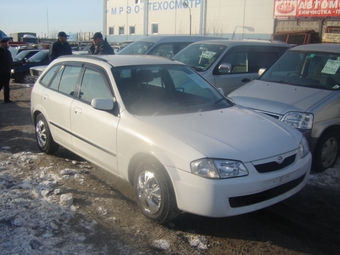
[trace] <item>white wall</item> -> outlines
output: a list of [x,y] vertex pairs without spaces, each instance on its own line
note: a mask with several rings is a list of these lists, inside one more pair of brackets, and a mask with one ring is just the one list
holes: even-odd
[[[190,11],[191,13],[191,35],[200,35],[219,36],[231,39],[265,39],[270,39],[273,30],[274,22],[273,16],[274,0],[188,0],[188,4],[191,9],[183,7],[183,0],[149,0],[147,35],[151,35],[151,24],[158,24],[159,35],[190,35]],[[107,29],[106,33],[109,41],[116,41],[133,40],[144,36],[145,29],[144,24],[145,16],[144,7],[144,3],[135,4],[136,0],[107,0],[107,6],[108,10],[107,15]],[[135,35],[129,35],[129,26],[135,26]],[[114,27],[114,35],[109,35],[109,27]],[[124,35],[119,35],[119,27],[124,27]],[[205,20],[205,26],[201,25]],[[140,3],[145,1],[139,0]]]

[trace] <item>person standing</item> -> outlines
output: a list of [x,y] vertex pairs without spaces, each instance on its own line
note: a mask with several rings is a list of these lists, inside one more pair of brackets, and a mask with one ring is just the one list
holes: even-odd
[[109,54],[113,55],[114,53],[113,48],[108,44],[106,40],[103,39],[103,36],[100,32],[96,32],[91,39],[92,39],[92,44],[88,52],[89,55],[102,55]]
[[68,35],[64,32],[62,31],[58,33],[58,40],[54,42],[51,46],[49,54],[50,61],[52,61],[59,57],[59,56],[68,55],[72,55],[72,50],[70,45],[67,41],[67,39]]
[[0,41],[0,92],[3,87],[4,89],[4,103],[11,103],[10,96],[10,88],[9,84],[10,84],[11,69],[13,64],[13,60],[11,52],[8,50],[9,46],[8,43],[9,39],[7,38],[2,38]]

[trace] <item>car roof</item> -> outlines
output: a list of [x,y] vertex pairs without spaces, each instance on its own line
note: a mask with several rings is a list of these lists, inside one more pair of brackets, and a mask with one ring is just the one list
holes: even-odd
[[229,47],[237,45],[237,46],[241,46],[241,45],[245,46],[249,45],[256,46],[264,46],[262,45],[269,46],[267,45],[276,46],[286,47],[288,48],[293,46],[294,45],[283,43],[282,43],[267,41],[247,40],[233,40],[221,39],[219,40],[210,40],[198,41],[191,44],[191,45],[204,43],[205,44],[209,44],[224,45]]
[[320,43],[318,44],[308,44],[296,46],[290,49],[289,51],[310,51],[325,52],[329,52],[340,53],[340,44],[324,43]]
[[153,36],[149,36],[141,38],[133,42],[136,42],[143,41],[156,43],[165,42],[194,42],[209,39],[214,39],[218,40],[218,37],[197,36],[179,36],[181,35],[173,36],[168,36],[157,35]]
[[85,61],[90,63],[94,61],[102,61],[110,64],[116,67],[120,66],[143,65],[152,65],[157,64],[161,65],[166,64],[183,65],[185,64],[166,58],[157,56],[149,55],[69,55],[67,56],[61,56],[56,59],[53,63],[61,62],[65,62],[65,60],[70,61]]

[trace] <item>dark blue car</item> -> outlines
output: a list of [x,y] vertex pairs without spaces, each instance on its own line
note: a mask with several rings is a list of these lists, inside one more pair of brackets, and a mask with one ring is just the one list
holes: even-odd
[[22,65],[18,65],[13,67],[11,73],[11,77],[15,82],[20,83],[30,83],[32,79],[31,75],[30,74],[30,68],[36,66],[44,65],[48,65],[51,61],[49,59],[49,50],[42,50],[37,53],[25,61]]

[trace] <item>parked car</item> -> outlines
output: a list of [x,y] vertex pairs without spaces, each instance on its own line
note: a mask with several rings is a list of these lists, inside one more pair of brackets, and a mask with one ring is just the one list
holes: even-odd
[[41,50],[25,61],[25,63],[13,67],[11,71],[11,77],[15,82],[22,83],[30,83],[32,82],[32,78],[30,74],[30,68],[34,66],[48,65],[51,61],[49,59],[49,50]]
[[235,89],[258,77],[258,72],[260,68],[266,68],[280,56],[284,52],[292,46],[284,43],[277,43],[258,41],[241,41],[219,40],[207,40],[209,41],[196,42],[189,45],[173,57],[173,59],[184,63],[190,66],[194,69],[209,82],[218,88],[222,88],[225,94],[226,95]]
[[137,40],[129,44],[118,52],[117,51],[117,55],[153,55],[160,56],[168,58],[172,58],[175,54],[184,48],[191,43],[198,41],[213,39],[221,39],[216,37],[196,36],[148,36]]
[[[31,80],[33,80],[35,82],[40,75],[47,66],[48,65],[37,65],[39,66],[34,66],[29,68],[29,72],[31,76]],[[88,55],[88,51],[84,50],[79,50],[81,51],[72,51],[72,54],[75,55]]]
[[339,136],[340,132],[340,44],[310,44],[298,46],[290,49],[269,68],[256,80],[229,94],[229,98],[232,99],[235,103],[266,114],[280,120],[287,125],[294,127],[301,131],[307,138],[310,148],[313,153],[313,171],[320,172],[334,166],[338,157],[340,140]]
[[35,54],[41,50],[35,49],[33,50],[24,50],[17,54],[13,59],[13,66],[20,65],[26,62],[27,58],[28,59]]
[[222,217],[242,214],[263,208],[288,198],[303,188],[308,180],[311,163],[311,156],[306,139],[300,132],[272,118],[258,114],[235,105],[189,67],[176,61],[153,56],[99,55],[90,57],[80,56],[63,56],[53,61],[39,77],[31,92],[31,111],[37,144],[41,152],[52,153],[57,151],[59,144],[104,169],[121,177],[133,185],[139,207],[143,214],[150,219],[162,223],[170,221],[181,211],[212,217]]

